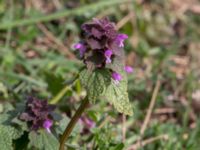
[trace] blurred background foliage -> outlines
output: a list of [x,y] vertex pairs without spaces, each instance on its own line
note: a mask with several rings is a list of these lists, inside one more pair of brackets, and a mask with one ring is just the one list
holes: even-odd
[[[112,150],[128,149],[163,150],[198,150],[200,146],[200,122],[199,118],[200,110],[200,45],[199,41],[200,37],[200,2],[196,0],[109,0],[31,0],[24,1],[19,0],[0,0],[0,113],[2,113],[9,103],[15,106],[16,102],[24,101],[26,95],[33,95],[54,101],[58,106],[58,112],[65,114],[70,118],[78,106],[80,101],[86,94],[78,81],[71,87],[66,89],[66,85],[78,74],[79,70],[83,65],[76,57],[76,52],[72,49],[72,45],[80,40],[81,34],[80,27],[82,23],[90,20],[95,17],[97,18],[108,17],[114,22],[116,22],[116,27],[120,32],[128,34],[129,38],[126,42],[125,51],[127,55],[126,59],[126,63],[134,68],[134,72],[129,77],[129,96],[134,108],[134,115],[126,119],[115,111],[112,106],[108,105],[104,100],[100,100],[97,104],[91,105],[84,115],[95,123],[95,127],[86,131],[81,128],[86,126],[80,125],[72,135],[68,143],[68,149],[98,149],[103,150],[107,149]],[[148,105],[153,101],[155,101],[152,108]],[[144,125],[144,120],[147,120],[147,126]],[[155,92],[155,87],[157,87],[158,92]],[[160,86],[156,86],[158,82]]]

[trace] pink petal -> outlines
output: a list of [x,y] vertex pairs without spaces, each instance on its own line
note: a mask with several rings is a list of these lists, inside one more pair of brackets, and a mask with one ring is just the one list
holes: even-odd
[[133,68],[130,66],[125,66],[124,69],[127,73],[132,73],[133,72]]

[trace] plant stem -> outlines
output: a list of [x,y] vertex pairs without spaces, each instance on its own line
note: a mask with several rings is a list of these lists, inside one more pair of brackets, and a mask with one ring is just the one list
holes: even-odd
[[70,121],[63,134],[60,139],[60,146],[59,150],[64,150],[64,146],[67,139],[71,133],[74,127],[78,120],[79,119],[86,108],[88,106],[89,102],[88,98],[86,97],[82,102],[79,108],[78,109],[75,113],[75,114]]

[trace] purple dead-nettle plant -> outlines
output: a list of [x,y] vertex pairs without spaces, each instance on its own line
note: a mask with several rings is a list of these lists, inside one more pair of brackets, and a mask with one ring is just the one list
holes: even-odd
[[74,48],[78,50],[80,55],[80,59],[84,62],[85,66],[86,66],[84,70],[80,72],[80,79],[83,86],[87,91],[87,97],[90,102],[94,102],[98,99],[105,99],[109,101],[118,111],[130,115],[131,113],[130,107],[128,107],[127,81],[126,73],[132,73],[134,68],[125,65],[124,46],[124,42],[129,37],[125,34],[117,32],[114,22],[110,22],[108,18],[98,19],[94,18],[92,22],[85,23],[80,27],[83,31],[83,37],[80,42],[74,45]]
[[25,111],[20,115],[20,119],[27,122],[31,130],[37,131],[38,130],[42,128],[46,129],[47,131],[47,132],[51,133],[51,127],[53,124],[53,116],[52,118],[51,114],[55,108],[55,106],[53,105],[49,105],[47,101],[48,100],[41,100],[34,97],[28,97],[25,108]]
[[[122,79],[122,75],[120,75],[119,69],[120,69],[118,65],[122,65],[124,60],[124,53],[123,49],[124,45],[124,41],[129,37],[125,34],[122,34],[117,32],[115,28],[115,24],[111,22],[106,18],[99,20],[97,19],[93,19],[93,21],[89,23],[86,23],[82,25],[82,29],[84,32],[84,37],[81,42],[78,43],[74,45],[75,49],[79,50],[80,56],[83,61],[86,65],[89,70],[93,71],[93,70],[98,68],[99,69],[106,68],[110,69],[112,75],[111,76],[116,82],[114,83],[120,83],[118,82]],[[115,58],[119,62],[114,62]],[[120,63],[121,64],[116,64],[116,63]]]
[[107,17],[103,19],[95,19],[91,22],[85,23],[81,26],[83,33],[83,37],[80,42],[74,44],[74,48],[79,52],[79,56],[85,65],[84,69],[80,71],[79,76],[82,86],[86,89],[87,93],[85,98],[78,109],[68,125],[65,130],[60,140],[60,150],[63,150],[66,139],[68,138],[74,126],[78,120],[80,120],[88,125],[88,128],[92,126],[91,121],[87,120],[79,119],[84,110],[88,105],[89,103],[93,103],[101,99],[106,100],[114,106],[118,111],[127,115],[132,115],[132,108],[128,98],[127,87],[127,77],[126,73],[130,73],[133,72],[132,67],[125,65],[124,46],[124,42],[128,37],[126,34],[118,33],[115,27],[114,23],[109,21]]

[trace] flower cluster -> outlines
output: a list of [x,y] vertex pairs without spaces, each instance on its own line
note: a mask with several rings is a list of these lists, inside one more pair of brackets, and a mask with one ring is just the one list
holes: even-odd
[[[124,51],[123,53],[124,41],[129,37],[125,34],[122,34],[117,32],[115,28],[115,24],[109,21],[107,17],[102,19],[93,19],[93,21],[89,23],[86,23],[82,25],[82,29],[84,32],[84,39],[80,42],[74,45],[75,49],[79,50],[80,56],[83,60],[86,65],[88,69],[93,70],[97,68],[104,68],[106,67],[112,70],[112,77],[115,81],[119,82],[122,78],[122,77],[114,66],[117,64],[113,65],[115,59],[121,60],[120,64],[123,64],[124,58]],[[123,68],[129,73],[132,72],[132,68],[128,67]]]
[[40,100],[36,98],[32,97],[28,97],[26,104],[25,111],[20,115],[20,119],[27,122],[31,130],[35,130],[36,131],[41,128],[43,128],[47,130],[49,132],[51,132],[50,129],[53,124],[53,120],[51,114],[51,113],[55,108],[55,106],[51,105],[50,106],[46,100]]

